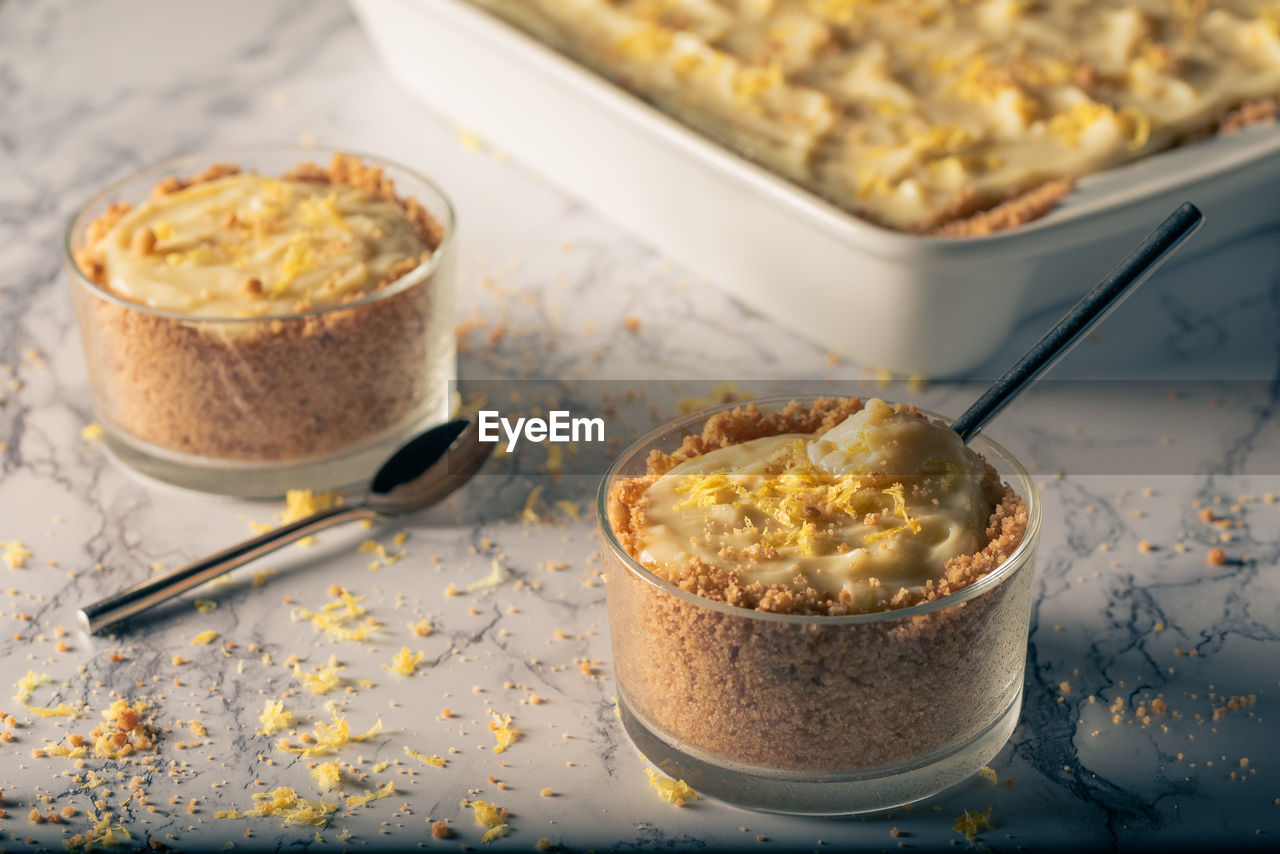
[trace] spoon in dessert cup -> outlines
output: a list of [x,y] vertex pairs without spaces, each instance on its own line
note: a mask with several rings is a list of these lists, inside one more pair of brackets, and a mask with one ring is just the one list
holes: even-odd
[[988,422],[1068,352],[1146,279],[1204,224],[1203,214],[1192,203],[1184,203],[1158,226],[1090,291],[1063,316],[1052,328],[997,380],[951,426],[966,444],[976,436]]
[[333,507],[277,528],[164,575],[139,584],[78,610],[77,621],[88,634],[97,634],[178,595],[296,541],[330,527],[360,520],[380,521],[425,509],[451,494],[474,476],[493,450],[493,443],[479,441],[478,420],[461,418],[430,428],[399,448],[379,469],[358,501]]

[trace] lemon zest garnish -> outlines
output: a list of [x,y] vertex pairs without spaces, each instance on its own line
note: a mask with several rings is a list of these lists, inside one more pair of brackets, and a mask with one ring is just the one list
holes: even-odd
[[351,641],[363,641],[376,626],[367,621],[350,628],[349,623],[366,614],[365,609],[358,604],[365,598],[354,596],[347,590],[343,589],[336,600],[323,605],[319,611],[312,611],[304,608],[295,610],[292,614],[293,621],[310,620],[315,630],[325,632],[337,639]]
[[280,265],[281,276],[272,287],[272,293],[277,294],[285,292],[292,283],[300,276],[314,267],[316,260],[316,252],[312,246],[310,236],[303,234],[297,234],[290,237],[286,245]]
[[23,704],[23,708],[29,712],[43,718],[54,717],[81,717],[82,715],[78,710],[64,703],[61,703],[57,706],[52,708],[44,707],[34,707],[29,705]]
[[739,69],[732,77],[731,86],[734,95],[741,101],[754,100],[769,91],[782,86],[786,80],[780,60],[774,59],[766,66],[750,66]]
[[294,669],[294,675],[306,685],[313,694],[322,695],[339,686],[341,682],[339,671],[344,669],[340,666],[323,668],[314,673],[304,673],[296,663]]
[[[101,712],[101,717],[109,723],[116,723],[125,711],[132,711],[137,721],[134,727],[127,732],[130,737],[147,736],[147,728],[143,721],[143,717],[152,707],[140,699],[130,704],[127,700],[118,699],[111,703],[109,707]],[[109,730],[97,738],[93,746],[92,753],[95,757],[118,759],[129,755],[134,749],[130,739],[117,746],[114,741],[115,734],[119,731],[118,725],[115,730]]]
[[259,720],[263,725],[263,729],[256,734],[261,736],[271,735],[282,730],[286,729],[294,724],[295,718],[292,713],[284,709],[283,700],[266,700],[263,713],[259,716]]
[[150,710],[150,705],[141,700],[136,701],[132,704],[125,700],[121,699],[117,699],[112,702],[108,708],[102,711],[101,715],[103,719],[109,722],[115,722],[125,710],[133,710],[139,717],[146,712]]
[[86,442],[93,442],[101,438],[103,434],[103,426],[95,421],[83,427],[80,433],[82,440]]
[[918,533],[923,529],[918,519],[911,517],[908,513],[905,500],[904,487],[899,483],[882,490],[882,494],[889,495],[893,501],[893,515],[903,521],[900,525],[864,536],[864,544],[869,545],[875,542],[893,537],[905,531],[913,533]]
[[962,816],[956,819],[953,828],[956,832],[962,833],[970,841],[975,841],[981,831],[995,828],[990,819],[992,808],[989,806],[985,811],[979,812],[965,810]]
[[473,801],[468,804],[473,809],[475,819],[478,826],[489,828],[482,837],[482,842],[489,843],[506,835],[511,829],[502,816],[502,811],[496,805],[481,801]]
[[490,829],[482,837],[482,842],[487,843],[506,835],[510,828],[505,822],[500,810],[496,805],[481,801],[472,801],[468,804],[473,810],[477,825]]
[[542,521],[542,517],[537,511],[537,506],[540,502],[540,496],[544,486],[540,484],[531,489],[527,497],[521,512],[521,518],[524,523],[529,524],[537,524]]
[[210,643],[218,637],[218,632],[210,630],[198,634],[191,639],[190,645],[206,645]]
[[414,653],[407,647],[404,647],[394,656],[390,665],[383,665],[383,668],[403,676],[410,676],[414,674],[419,663],[425,656],[425,652]]
[[[276,525],[249,521],[250,528],[259,533],[271,530],[278,525],[286,525],[341,504],[341,496],[333,492],[315,492],[304,490],[287,490],[284,510],[276,516]],[[315,537],[306,537],[298,541],[298,546],[312,546],[315,542]]]
[[353,796],[346,797],[346,804],[348,808],[363,805],[375,800],[387,797],[395,792],[394,781],[387,781],[384,785],[374,790],[366,791],[365,795]]
[[327,823],[329,815],[337,810],[337,805],[301,799],[293,789],[286,787],[280,787],[269,793],[255,793],[253,798],[257,806],[247,811],[239,812],[234,810],[216,811],[215,817],[221,819],[232,819],[273,816],[283,818],[286,824],[306,824],[316,826]]
[[[371,539],[362,542],[358,547],[358,551],[362,553],[371,553],[376,554],[383,565],[390,565],[398,561],[406,555],[405,551],[391,552],[384,546]],[[372,570],[378,568],[379,564],[376,560],[370,567]]]
[[645,768],[650,784],[667,803],[683,806],[686,802],[699,799],[697,793],[682,780],[677,780],[664,776],[652,768]]
[[616,43],[617,50],[625,56],[638,59],[651,58],[661,55],[670,49],[675,33],[670,29],[647,22],[621,38]]
[[3,550],[3,558],[10,569],[23,569],[27,561],[33,554],[21,541],[10,541],[0,542],[0,546]]
[[332,191],[323,197],[315,196],[301,200],[298,207],[300,217],[304,223],[317,226],[332,225],[344,230],[350,229],[350,225],[342,215],[337,205],[337,191]]
[[490,570],[486,575],[467,584],[465,589],[470,592],[486,588],[497,587],[510,577],[511,572],[501,565],[497,558],[493,558]]
[[[298,521],[320,511],[329,509],[341,503],[341,497],[335,492],[313,492],[309,490],[288,490],[286,494],[286,508],[279,518],[279,523],[283,525]],[[308,537],[298,541],[298,545],[310,545],[314,543],[314,537]]]
[[340,763],[336,760],[318,764],[309,770],[320,787],[327,790],[337,788],[341,782],[341,770]]
[[445,767],[446,761],[443,757],[424,754],[405,745],[404,750],[405,754],[409,756],[432,766],[440,768]]
[[304,758],[336,752],[338,748],[346,744],[364,741],[382,730],[382,723],[380,719],[365,733],[358,735],[351,735],[348,720],[336,711],[332,711],[333,723],[316,722],[312,735],[315,745],[303,748],[295,748],[287,746],[287,740],[278,745],[279,749],[300,755]]
[[20,703],[24,703],[30,699],[35,689],[44,684],[50,684],[53,680],[46,674],[37,674],[29,669],[27,674],[16,682],[14,699]]
[[511,726],[512,719],[510,714],[504,714],[500,716],[496,713],[490,712],[491,720],[488,727],[494,734],[497,744],[493,749],[494,754],[502,753],[512,745],[519,738],[520,732]]
[[112,814],[105,812],[100,816],[90,811],[87,816],[95,823],[82,834],[77,834],[63,841],[64,848],[69,851],[89,851],[98,848],[110,848],[123,845],[132,839],[130,833],[122,824],[111,824]]
[[83,744],[76,747],[70,747],[45,741],[45,746],[40,752],[45,756],[59,756],[74,759],[80,759],[85,758],[88,754],[88,744]]
[[510,826],[504,823],[496,826],[487,831],[483,834],[481,839],[482,843],[490,843],[506,835],[510,832]]

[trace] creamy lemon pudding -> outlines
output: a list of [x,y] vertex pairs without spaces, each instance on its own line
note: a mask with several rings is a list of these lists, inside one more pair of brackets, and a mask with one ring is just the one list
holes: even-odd
[[[621,459],[602,487],[603,534],[609,611],[620,705],[629,732],[646,756],[700,780],[708,792],[748,806],[799,812],[844,812],[885,808],[930,794],[974,772],[1000,748],[1017,719],[1030,602],[1031,564],[1038,528],[1033,484],[998,447],[980,440],[972,451],[949,428],[913,408],[874,400],[817,398],[727,409],[641,442]],[[992,457],[1015,470],[1007,483],[990,463]]]
[[869,611],[912,604],[951,587],[946,564],[979,551],[991,539],[987,531],[1002,491],[998,480],[951,429],[874,398],[861,410],[820,435],[785,433],[725,446],[677,464],[647,489],[637,560],[677,579],[682,565],[720,568],[738,603],[771,610],[815,609],[833,614]]
[[[432,186],[408,172],[336,152],[325,167],[306,162],[276,172],[218,163],[189,178],[142,174],[126,184],[139,199],[117,188],[94,201],[73,227],[73,286],[99,416],[116,453],[151,475],[209,491],[272,495],[307,483],[333,486],[368,474],[355,471],[394,442],[444,414],[455,361],[452,321],[450,210]],[[188,474],[201,468],[238,470],[233,477]],[[393,176],[415,191],[399,196]],[[430,213],[418,196],[435,204]]]
[[1069,191],[1075,178],[1245,123],[1274,119],[1280,89],[1280,14],[1271,0],[1067,0],[1059,3],[1024,0],[472,0],[654,102],[685,122],[867,219],[901,230],[970,235],[1018,225],[1041,215]]
[[615,511],[633,557],[660,577],[712,598],[765,611],[838,615],[904,607],[954,592],[992,568],[1019,540],[1025,521],[1019,500],[990,467],[945,425],[932,422],[911,408],[871,399],[849,414],[840,406],[823,416],[820,433],[784,432],[727,444],[685,458],[685,449],[653,464],[652,476],[620,487]]
[[277,179],[224,167],[225,174],[162,193],[122,215],[89,249],[91,264],[100,266],[105,286],[121,297],[150,307],[195,317],[222,318],[278,316],[329,306],[363,296],[369,288],[388,283],[427,259],[442,235],[416,202],[375,195],[366,189],[325,180]]

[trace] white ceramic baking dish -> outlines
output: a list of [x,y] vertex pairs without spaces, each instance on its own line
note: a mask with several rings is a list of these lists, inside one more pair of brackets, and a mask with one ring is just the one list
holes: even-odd
[[899,233],[869,224],[703,137],[647,103],[464,0],[352,0],[352,5],[393,76],[421,101],[519,159],[666,253],[783,324],[858,361],[903,373],[939,377],[968,373],[996,350],[1023,316],[1080,295],[1180,201],[1193,201],[1207,214],[1207,225],[1190,245],[1190,255],[1280,222],[1280,126],[1260,127],[1168,152],[1081,180],[1076,191],[1046,217],[1011,231],[976,238],[945,239]]

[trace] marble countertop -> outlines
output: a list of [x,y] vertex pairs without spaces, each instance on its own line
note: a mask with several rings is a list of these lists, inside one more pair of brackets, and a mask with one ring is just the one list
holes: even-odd
[[[475,320],[460,354],[463,389],[494,381],[567,380],[583,400],[629,384],[696,395],[727,380],[752,393],[853,388],[955,414],[981,389],[972,382],[882,386],[871,368],[839,361],[672,264],[488,146],[423,112],[391,84],[342,2],[100,3],[0,0],[0,543],[20,540],[32,554],[17,570],[0,563],[0,705],[15,721],[0,720],[0,851],[52,847],[87,830],[104,807],[130,838],[185,849],[479,847],[482,832],[461,800],[480,799],[509,809],[511,833],[492,847],[530,850],[541,837],[567,849],[878,850],[978,845],[999,849],[1193,847],[1209,841],[1271,849],[1280,830],[1280,743],[1272,716],[1280,688],[1280,261],[1271,232],[1165,271],[1122,307],[1039,388],[988,430],[1035,470],[1045,505],[1021,724],[993,764],[998,786],[976,778],[905,811],[843,820],[753,814],[706,798],[678,809],[659,800],[614,713],[611,656],[590,502],[598,479],[589,470],[548,478],[541,456],[494,468],[443,505],[383,529],[328,532],[309,548],[294,547],[197,594],[216,606],[201,614],[187,596],[163,615],[115,636],[91,639],[75,630],[74,607],[237,540],[280,508],[180,494],[133,477],[80,432],[92,420],[83,359],[62,271],[61,234],[75,207],[101,185],[169,155],[226,144],[300,141],[377,152],[434,174],[458,203],[462,224],[459,316]],[[382,721],[382,732],[343,751],[348,795],[394,781],[390,797],[338,812],[325,827],[282,827],[279,818],[217,819],[215,811],[250,809],[253,794],[285,786],[324,801],[302,760],[257,734],[263,703],[293,690],[286,703],[306,728],[330,718],[323,702],[336,696],[355,731]],[[160,730],[158,758],[145,764],[31,754],[95,721],[32,715],[9,689],[28,669],[51,676],[29,703],[86,705],[94,717],[117,696],[149,698]],[[384,627],[372,644],[331,642],[289,613],[322,605],[332,584],[350,588]],[[320,697],[301,691],[285,662],[295,654],[307,668],[336,659],[353,690]],[[1030,320],[976,378],[995,373],[1054,320],[1053,311]],[[522,736],[503,754],[494,754],[489,713],[510,714]],[[973,844],[951,827],[959,815],[991,808],[992,827]],[[399,677],[382,668],[403,645],[426,654],[416,676]],[[355,548],[366,537],[389,546],[404,531],[403,558],[389,564]],[[496,562],[511,575],[499,586],[466,593]],[[449,760],[439,769],[406,756],[406,747]],[[533,487],[544,486],[532,524],[522,514]],[[434,820],[449,822],[452,840],[430,839]],[[191,637],[210,629],[217,641],[193,647]],[[62,823],[29,819],[70,808]],[[1208,566],[1210,548],[1222,547],[1226,563]],[[425,619],[433,632],[421,638],[410,627]],[[1225,527],[1200,520],[1206,506]]]

